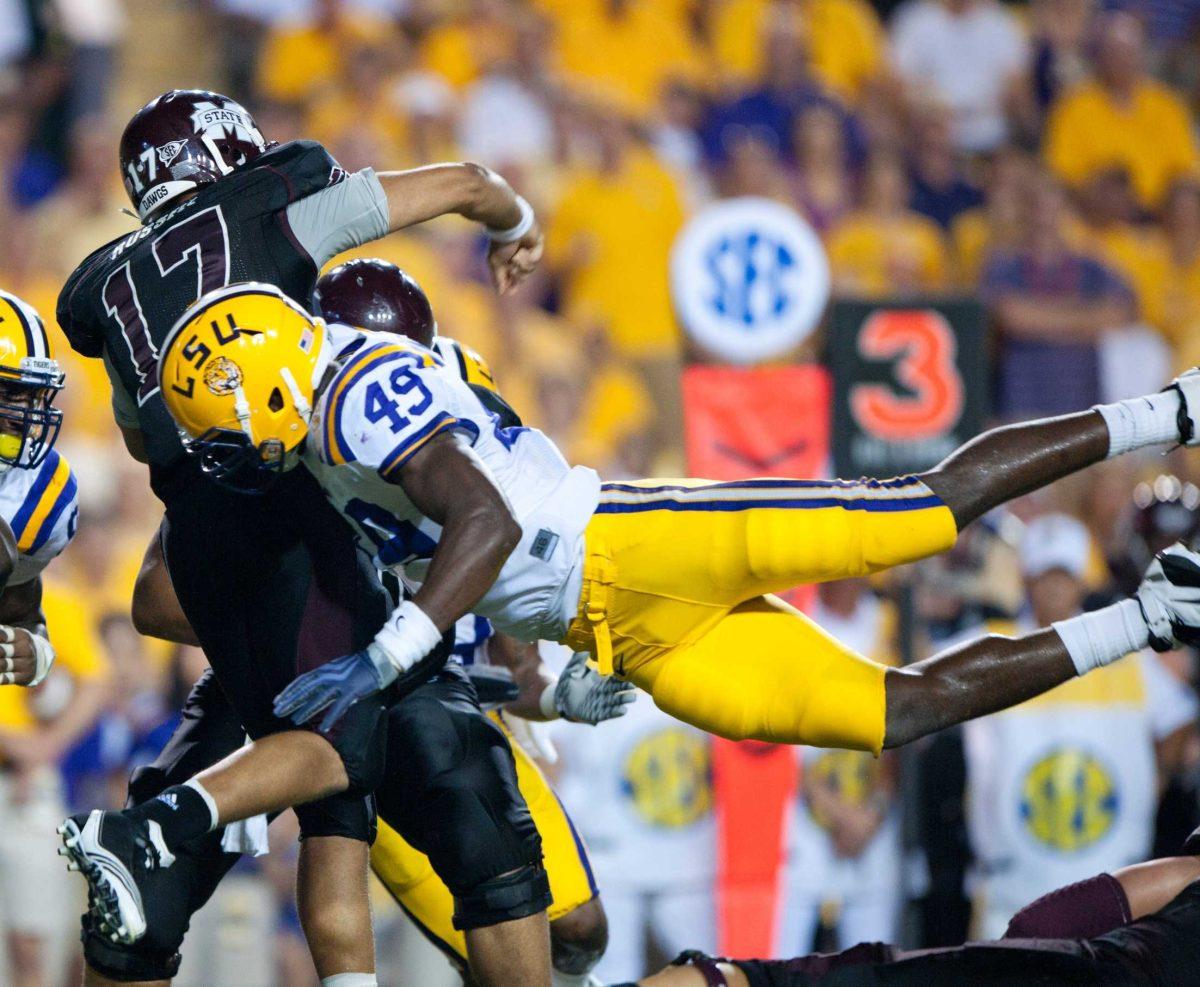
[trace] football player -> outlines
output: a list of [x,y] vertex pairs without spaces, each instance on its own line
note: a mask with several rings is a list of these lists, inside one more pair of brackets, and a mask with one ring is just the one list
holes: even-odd
[[57,872],[48,874],[46,818],[54,819],[63,812],[58,773],[46,767],[58,760],[52,751],[68,749],[90,727],[105,696],[105,681],[99,655],[72,645],[70,627],[55,630],[64,636],[63,664],[73,677],[68,699],[51,720],[42,722],[38,693],[30,690],[44,681],[55,661],[55,650],[47,634],[41,573],[74,537],[77,515],[77,483],[69,464],[54,448],[63,414],[52,405],[65,377],[51,353],[47,333],[35,309],[16,296],[0,290],[0,720],[4,734],[0,748],[0,827],[5,835],[0,850],[0,893],[6,910],[6,967],[11,983],[48,983],[50,946],[59,929],[57,914],[63,899]]
[[[606,946],[606,924],[583,844],[544,777],[521,747],[513,744],[509,723],[494,713],[495,734],[503,737],[515,761],[516,778],[541,837],[552,899],[549,911],[555,987],[584,983]],[[476,353],[438,335],[428,299],[417,283],[391,264],[355,260],[320,278],[314,297],[332,319],[407,334],[423,342],[434,342],[477,392],[513,424],[520,422],[496,391],[490,372]],[[556,679],[545,669],[535,647],[501,637],[489,640],[490,628],[483,618],[466,617],[460,622],[454,652],[466,664],[490,659],[513,672],[521,692],[507,709],[525,719],[543,720],[560,715],[573,721],[596,723],[622,712],[631,695],[614,680],[601,680],[576,658],[564,676]],[[468,960],[464,933],[453,924],[454,898],[437,868],[387,821],[402,818],[405,804],[421,804],[397,773],[388,773],[377,795],[383,819],[370,857],[373,870],[401,906],[460,970]],[[150,768],[138,770],[131,785],[131,798],[162,790],[183,770],[205,768],[241,746],[242,729],[220,693],[204,678],[189,700],[185,722],[162,756]],[[319,893],[307,891],[312,867],[303,868],[298,891],[305,930],[314,951],[328,951],[334,943],[359,934],[369,918],[346,920],[356,912],[354,884],[323,884]],[[183,643],[196,643],[163,568],[160,542],[151,545],[134,597],[134,612],[142,632]],[[224,849],[233,844],[220,831],[201,840],[162,874],[176,889],[173,899],[190,905],[179,912],[175,927],[205,900],[237,857]],[[102,952],[106,969],[135,968],[150,950],[146,942],[93,944],[89,958],[95,963]],[[405,747],[418,741],[404,734],[414,703],[410,697],[390,711],[389,758],[402,764],[411,758]],[[170,936],[169,952],[175,965],[181,931]],[[470,841],[487,853],[485,831],[477,830]],[[464,716],[459,727],[474,727]]]
[[[505,428],[521,428],[521,419],[500,395],[490,368],[476,351],[438,333],[430,302],[418,283],[395,265],[376,259],[356,259],[338,266],[318,279],[312,304],[326,320],[406,336],[438,353],[450,371],[458,374]],[[520,788],[542,839],[543,856],[553,899],[548,912],[556,983],[583,982],[603,953],[607,939],[607,925],[585,849],[570,818],[535,763],[513,738],[508,721],[495,711],[490,714],[509,741],[516,764]],[[594,723],[624,713],[624,705],[634,698],[628,691],[593,688],[581,653],[573,658],[562,678],[554,678],[543,665],[535,644],[519,642],[505,635],[494,635],[488,620],[472,614],[461,618],[456,628],[455,655],[468,664],[493,662],[514,672],[522,695],[506,709],[524,720],[547,720],[561,715],[574,721]],[[465,956],[462,935],[451,925],[452,901],[449,892],[425,859],[383,820],[371,852],[372,868],[401,906],[454,963],[461,966]]]
[[[368,646],[299,676],[275,701],[275,713],[328,731],[421,661],[462,615],[474,609],[517,640],[557,640],[594,655],[600,671],[633,681],[675,717],[725,737],[877,751],[1016,703],[1149,644],[1165,648],[1200,628],[1200,557],[1179,546],[1159,555],[1134,598],[1018,638],[987,637],[903,669],[889,669],[856,655],[771,594],[800,583],[858,576],[917,560],[952,546],[960,528],[1003,501],[1130,448],[1192,441],[1200,414],[1200,370],[1182,376],[1160,394],[985,433],[927,473],[882,481],[810,481],[773,478],[729,483],[654,480],[603,484],[592,470],[568,466],[551,442],[535,429],[503,429],[463,381],[426,348],[320,320],[270,286],[241,283],[210,293],[183,315],[164,342],[158,367],[165,402],[207,476],[240,487],[283,483],[303,462],[374,551],[378,567],[398,570],[415,594],[398,606]],[[312,775],[263,785],[253,751],[203,775],[214,808],[160,829],[164,850],[219,824],[277,808],[285,790],[328,793]],[[142,921],[133,890],[145,871],[146,854],[99,834],[75,852],[93,867],[92,889],[115,926]],[[128,834],[148,808],[92,816],[93,833],[109,821]]]
[[[483,225],[492,242],[489,260],[497,288],[505,290],[522,279],[541,254],[541,235],[531,209],[499,176],[475,165],[451,164],[393,173],[345,173],[321,146],[311,142],[269,143],[245,108],[218,93],[174,89],[135,113],[120,139],[120,168],[142,227],[90,254],[70,277],[59,297],[58,320],[77,352],[104,360],[113,379],[114,411],[132,455],[149,463],[151,484],[166,507],[162,554],[184,613],[238,719],[254,741],[253,785],[280,805],[296,803],[311,869],[348,881],[356,874],[365,903],[366,853],[374,819],[365,798],[381,778],[387,733],[384,714],[396,693],[365,703],[331,734],[295,730],[272,713],[271,697],[301,670],[371,641],[389,609],[374,568],[357,551],[352,530],[326,502],[310,473],[300,469],[259,497],[246,497],[215,484],[184,451],[159,389],[157,358],[171,324],[206,290],[249,278],[270,282],[298,301],[308,302],[320,266],[344,249],[438,215],[454,212]],[[475,779],[503,803],[490,818],[518,861],[503,875],[470,869],[473,861],[455,853],[457,914],[471,948],[473,972],[479,982],[550,983],[545,906],[549,900],[536,832],[517,796],[485,742],[469,749],[485,761]],[[179,822],[207,831],[224,796],[197,780],[143,801],[134,825],[121,829],[96,817],[65,836],[75,845],[120,844],[122,854],[171,860],[160,830],[179,848]],[[321,976],[353,972],[373,984],[373,949],[369,937],[358,936],[343,950],[315,957]],[[84,938],[90,965],[117,978],[170,976],[168,968],[128,970],[123,957],[102,955],[110,934],[93,922]],[[407,763],[411,792],[436,782],[444,765],[414,756]],[[431,686],[466,717],[474,699],[460,682]],[[151,910],[161,928],[186,911],[186,904],[153,900]],[[404,688],[423,682],[443,663],[446,649],[434,649]],[[130,941],[145,933],[143,912],[135,925],[115,924],[111,934]],[[215,363],[204,387],[230,387]],[[408,705],[435,717],[436,698]],[[158,959],[171,959],[170,942],[163,942]],[[432,827],[433,816],[408,817]],[[95,863],[79,857],[90,878]],[[190,764],[185,743],[179,763]]]

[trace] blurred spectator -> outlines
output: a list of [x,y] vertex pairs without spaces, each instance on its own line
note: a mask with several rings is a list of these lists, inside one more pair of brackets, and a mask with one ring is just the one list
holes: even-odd
[[634,981],[648,972],[647,949],[652,942],[663,955],[674,956],[684,949],[714,950],[717,942],[714,890],[717,852],[711,770],[711,737],[660,712],[648,695],[639,695],[626,714],[593,730],[557,724],[553,738],[562,758],[555,786],[585,839],[610,926],[607,952],[593,973],[603,983]]
[[1082,224],[1079,230],[1080,244],[1125,280],[1134,293],[1139,319],[1156,328],[1162,328],[1165,316],[1165,292],[1169,260],[1166,242],[1160,231],[1154,227],[1137,224],[1138,212],[1128,173],[1119,166],[1096,171],[1083,182],[1076,197]]
[[442,78],[456,90],[460,91],[489,71],[518,57],[518,24],[527,15],[508,0],[462,0],[451,4],[430,4],[426,14],[433,14],[433,22],[422,35],[420,45],[422,65]]
[[911,196],[905,171],[899,158],[886,154],[877,154],[868,163],[865,174],[862,206],[834,227],[829,235],[827,245],[836,293],[845,297],[878,298],[893,294],[908,295],[941,291],[947,284],[947,258],[940,228],[933,221],[910,210],[907,206]]
[[116,71],[117,49],[127,27],[121,0],[55,0],[62,30],[71,47],[69,59],[70,87],[68,121],[73,124],[83,117],[95,116],[106,110]]
[[59,980],[60,973],[49,966],[55,938],[63,933],[63,919],[72,905],[71,885],[56,851],[55,829],[66,813],[60,761],[80,738],[90,730],[107,696],[106,666],[84,601],[48,579],[44,584],[43,607],[58,659],[46,680],[36,689],[0,685],[0,825],[5,837],[0,846],[0,909],[6,931],[9,968],[6,982],[17,987],[39,987]]
[[573,0],[556,13],[556,51],[564,82],[586,100],[606,106],[610,110],[641,119],[649,116],[669,82],[680,80],[700,82],[706,76],[702,54],[691,38],[683,4],[672,5],[654,0]]
[[544,19],[526,16],[519,20],[517,41],[511,57],[497,64],[464,91],[458,129],[458,139],[464,156],[501,170],[510,165],[529,167],[548,161],[554,156],[556,138],[552,108],[548,99],[550,83],[547,61],[550,46],[549,25]]
[[54,280],[56,290],[71,272],[78,261],[100,245],[137,229],[137,221],[122,211],[127,202],[113,158],[112,150],[117,136],[104,118],[87,117],[78,121],[72,130],[69,169],[66,179],[51,196],[39,203],[31,215],[31,262],[38,275]]
[[896,68],[915,101],[931,100],[946,107],[952,115],[954,144],[961,150],[974,153],[992,151],[1004,141],[1008,132],[1007,107],[1018,78],[1026,66],[1028,55],[1025,39],[1014,16],[996,0],[909,0],[892,18],[892,47]]
[[240,102],[249,102],[255,95],[255,73],[265,39],[270,30],[284,26],[288,21],[304,17],[313,4],[311,0],[206,0],[221,31],[220,53],[223,73],[225,80],[223,91]]
[[794,192],[793,182],[785,169],[779,154],[772,143],[746,135],[727,149],[727,160],[721,173],[719,189],[723,197],[754,196],[774,199],[788,205],[792,205]]
[[[878,759],[865,752],[802,748],[801,796],[790,826],[790,842],[781,930],[776,944],[781,956],[809,948],[820,925],[836,930],[836,942],[844,948],[859,942],[888,941],[896,934],[901,905],[901,849],[899,819],[894,802],[896,764],[889,753]],[[871,593],[866,578],[820,584],[810,615],[817,624],[848,647],[875,660],[894,665],[896,611]]]
[[[1012,914],[1030,899],[1098,872],[1145,860],[1150,851],[1158,789],[1155,747],[1181,731],[1195,732],[1197,701],[1164,667],[1154,653],[1144,652],[1076,678],[1023,705],[965,724],[970,832],[978,860],[981,938],[1002,936]],[[1085,591],[1085,576],[1092,548],[1086,527],[1069,515],[1051,514],[1031,521],[1021,546],[1021,567],[1029,593],[1030,611],[1011,626],[991,625],[993,632],[1020,634],[1081,613]]]
[[949,116],[930,108],[919,115],[914,128],[912,167],[912,193],[910,204],[912,210],[931,219],[945,230],[949,230],[956,218],[962,213],[980,206],[984,202],[982,191],[968,180],[961,167],[953,144]]
[[817,103],[805,108],[796,117],[793,141],[797,168],[797,199],[802,210],[817,232],[824,235],[852,209],[854,201],[854,184],[843,119],[831,106]]
[[677,181],[623,120],[610,115],[597,115],[590,133],[595,143],[595,160],[568,176],[547,230],[547,262],[560,280],[563,314],[580,325],[599,323],[607,333],[615,353],[642,374],[660,411],[659,434],[675,437],[681,434],[678,388],[679,333],[670,296],[667,267],[670,250],[684,219],[682,195]]
[[1033,167],[1027,155],[1011,149],[1002,149],[993,156],[986,169],[984,206],[960,214],[951,227],[951,239],[957,283],[962,289],[973,292],[977,289],[983,268],[993,253],[1015,250],[1022,236],[1023,198],[1030,185]]
[[1045,146],[1047,160],[1056,173],[1071,185],[1080,185],[1100,170],[1116,167],[1127,169],[1139,206],[1147,212],[1158,208],[1171,182],[1197,168],[1198,159],[1190,112],[1178,95],[1146,74],[1145,38],[1140,24],[1128,14],[1111,14],[1102,19],[1098,30],[1095,78],[1061,95],[1048,118]]
[[786,4],[772,10],[772,16],[765,21],[760,42],[763,48],[763,68],[755,85],[714,106],[702,130],[702,140],[709,160],[719,165],[725,162],[732,148],[747,136],[770,144],[777,154],[791,156],[796,120],[807,108],[822,105],[842,118],[848,144],[858,149],[852,121],[812,75],[806,39],[786,14]]
[[1023,213],[1023,237],[1016,250],[996,254],[984,269],[982,291],[1000,336],[996,411],[1011,418],[1065,412],[1089,407],[1101,399],[1101,382],[1097,343],[1103,331],[1127,326],[1133,319],[1134,300],[1127,286],[1106,266],[1070,248],[1066,239],[1063,193],[1050,179],[1039,176],[1026,192]]
[[1087,70],[1085,44],[1095,0],[1031,0],[1029,11],[1030,43],[1032,54],[1021,85],[1017,90],[1013,108],[1014,121],[1024,141],[1030,146],[1038,143],[1047,112],[1062,91],[1083,80]]
[[1174,183],[1168,194],[1163,211],[1163,228],[1167,244],[1169,268],[1165,289],[1163,328],[1174,349],[1175,367],[1181,370],[1200,363],[1200,185],[1194,177]]
[[780,20],[802,37],[810,58],[813,75],[830,91],[851,104],[857,102],[885,69],[885,43],[879,17],[865,0],[728,0],[702,6],[708,17],[708,39],[721,76],[728,82],[743,86],[760,79],[764,71],[763,31],[771,20]]

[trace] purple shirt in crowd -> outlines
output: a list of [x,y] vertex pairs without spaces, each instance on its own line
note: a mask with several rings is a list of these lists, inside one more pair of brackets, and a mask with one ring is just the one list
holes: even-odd
[[[1090,407],[1101,400],[1098,353],[1094,344],[1088,342],[1037,340],[1008,337],[1000,336],[996,411],[1005,418],[1024,418],[1077,411]],[[1100,301],[1111,297],[1130,298],[1129,289],[1117,275],[1096,261],[1081,255],[1066,252],[1049,264],[1039,262],[1030,255],[1018,253],[994,256],[984,272],[982,290],[985,302],[994,303],[1008,293],[1054,301]]]

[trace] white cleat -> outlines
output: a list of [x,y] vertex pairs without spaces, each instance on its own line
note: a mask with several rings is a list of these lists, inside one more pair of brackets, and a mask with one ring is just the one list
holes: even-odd
[[143,824],[130,820],[121,813],[95,810],[89,814],[70,817],[57,829],[65,844],[60,852],[69,858],[68,870],[78,870],[88,882],[91,911],[112,931],[110,938],[115,942],[134,943],[146,933],[147,921],[136,873],[157,866],[157,858]]

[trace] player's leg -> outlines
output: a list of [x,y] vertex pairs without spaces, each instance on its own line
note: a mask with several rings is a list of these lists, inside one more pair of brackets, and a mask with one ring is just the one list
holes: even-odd
[[1006,426],[979,435],[921,478],[953,512],[959,529],[996,506],[1102,460],[1147,446],[1196,441],[1200,410],[1200,372],[1193,370],[1181,377],[1163,392],[1098,407],[1086,412]]
[[306,838],[302,841],[299,858],[296,891],[297,906],[302,928],[319,977],[323,979],[350,973],[374,980],[375,956],[367,881],[368,844],[361,840],[336,836]]
[[424,855],[453,895],[452,928],[462,931],[472,977],[482,987],[518,983],[549,987],[552,978],[546,909],[550,902],[549,884],[541,861],[541,839],[517,787],[515,767],[507,742],[497,727],[482,716],[462,669],[450,668],[391,709],[388,716],[388,767],[385,783],[376,791],[380,817]]
[[884,746],[894,747],[949,726],[1017,704],[1071,678],[1148,646],[1152,634],[1146,614],[1157,612],[1160,636],[1200,625],[1200,616],[1189,600],[1200,581],[1200,558],[1173,548],[1184,575],[1167,575],[1163,562],[1156,562],[1136,601],[1124,601],[1018,638],[989,635],[903,669],[885,668],[852,652],[782,601],[766,597],[744,603],[709,624],[698,637],[628,671],[629,678],[652,695],[657,705],[672,715],[724,737],[878,751]]
[[543,860],[553,898],[547,913],[550,923],[554,987],[573,987],[587,983],[589,975],[603,955],[608,939],[607,917],[600,899],[586,848],[575,826],[542,772],[512,735],[500,713],[490,713],[489,717],[501,730],[509,744],[516,768],[517,783],[541,838]]

